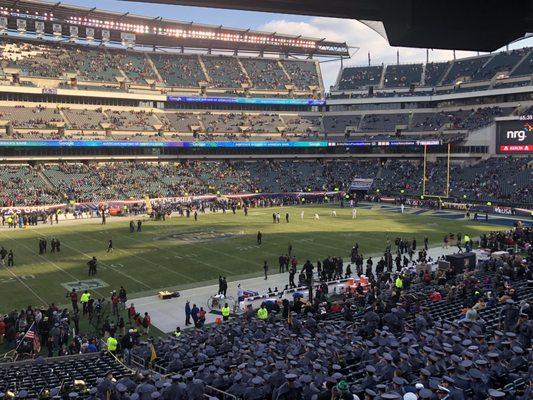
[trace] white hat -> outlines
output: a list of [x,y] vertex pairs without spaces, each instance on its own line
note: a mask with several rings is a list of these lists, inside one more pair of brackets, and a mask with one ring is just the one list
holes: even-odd
[[420,383],[416,383],[415,386],[416,389],[419,390],[424,388],[424,385]]
[[411,392],[409,392],[405,394],[404,393],[403,400],[416,400],[418,399],[417,395]]

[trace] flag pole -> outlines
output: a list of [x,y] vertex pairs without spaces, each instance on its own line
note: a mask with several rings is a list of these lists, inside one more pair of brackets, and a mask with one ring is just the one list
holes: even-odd
[[31,329],[34,326],[35,322],[34,320],[27,330],[24,335],[15,349],[15,353],[17,351],[20,346],[23,342],[27,335],[27,334]]

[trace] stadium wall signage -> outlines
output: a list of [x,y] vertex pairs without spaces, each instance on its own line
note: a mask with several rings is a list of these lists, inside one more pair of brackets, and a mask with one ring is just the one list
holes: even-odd
[[232,97],[198,97],[176,96],[167,96],[167,102],[196,103],[206,103],[243,104],[266,105],[281,105],[304,106],[322,106],[326,105],[326,99],[294,99],[272,98],[254,98]]
[[509,154],[513,153],[522,154],[533,154],[533,121],[529,119],[522,119],[501,121],[497,121],[496,140],[496,152],[502,154]]
[[319,141],[295,141],[291,142],[283,141],[213,141],[181,142],[171,141],[159,142],[104,140],[99,141],[89,140],[76,140],[72,141],[66,140],[0,140],[0,147],[123,147],[134,148],[138,147],[149,148],[316,148],[339,147],[380,146],[426,146],[440,145],[442,141],[436,140],[402,141],[351,141],[341,142]]

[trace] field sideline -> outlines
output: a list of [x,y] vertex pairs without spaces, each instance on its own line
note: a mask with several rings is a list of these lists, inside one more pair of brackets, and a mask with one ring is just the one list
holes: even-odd
[[[212,283],[222,274],[230,279],[257,276],[261,274],[264,259],[270,264],[270,274],[278,270],[277,256],[287,252],[288,243],[292,243],[293,252],[302,264],[307,258],[314,262],[330,255],[347,256],[354,243],[358,242],[364,255],[381,254],[386,236],[392,240],[397,236],[411,239],[415,237],[420,247],[426,234],[432,246],[439,245],[447,232],[467,233],[474,237],[487,230],[504,229],[500,226],[405,213],[401,214],[376,208],[368,209],[359,208],[356,221],[351,219],[351,209],[335,208],[338,217],[330,217],[330,208],[306,206],[295,207],[252,209],[246,218],[241,210],[235,216],[231,212],[201,215],[196,223],[193,218],[174,217],[166,221],[145,221],[142,232],[129,233],[128,221],[112,221],[100,226],[99,220],[76,224],[70,223],[19,230],[0,229],[0,245],[15,252],[15,268],[0,268],[0,313],[47,303],[66,304],[67,289],[60,284],[88,279],[86,262],[94,255],[99,261],[98,279],[102,280],[107,286],[92,290],[96,296],[109,298],[110,291],[124,285],[130,297],[156,293],[161,288],[183,289]],[[47,237],[49,250],[51,237],[61,240],[61,253],[38,255],[38,241],[39,237]],[[272,212],[280,212],[282,218],[279,224],[272,223]],[[113,239],[115,249],[114,253],[106,253],[108,239]],[[256,245],[256,234],[259,229],[263,234],[262,246]],[[285,222],[285,212],[290,212],[290,223]],[[321,214],[319,222],[314,220],[313,213]],[[304,219],[299,218],[302,210],[306,213]]]

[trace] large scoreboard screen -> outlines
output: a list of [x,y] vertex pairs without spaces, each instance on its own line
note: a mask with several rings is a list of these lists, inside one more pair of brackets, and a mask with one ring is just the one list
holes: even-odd
[[496,152],[502,154],[518,154],[533,153],[533,116],[524,116],[517,120],[499,121],[497,122],[496,143]]

